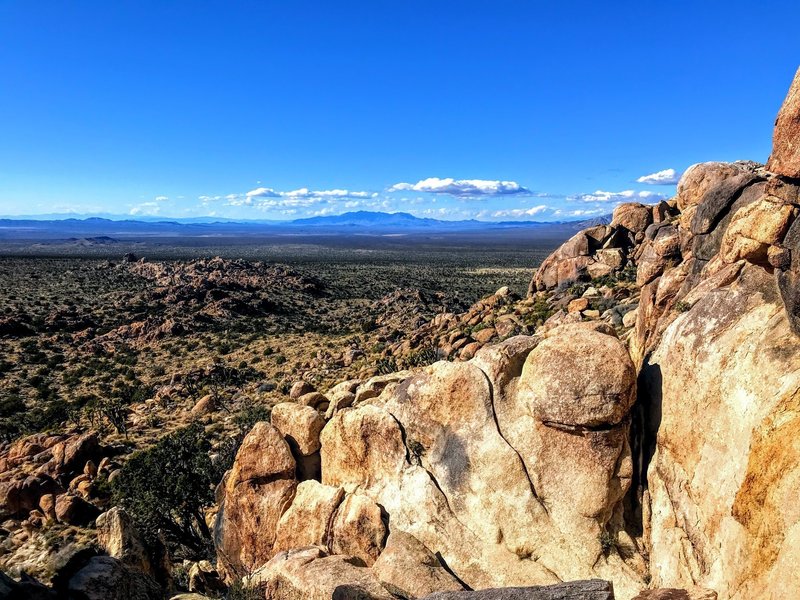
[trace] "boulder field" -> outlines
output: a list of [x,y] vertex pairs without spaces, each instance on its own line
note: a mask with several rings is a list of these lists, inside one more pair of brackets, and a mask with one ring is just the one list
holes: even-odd
[[[531,281],[530,298],[556,295],[573,285],[634,269],[639,305],[616,326],[592,318],[585,306],[576,306],[530,335],[515,336],[481,347],[470,358],[338,385],[321,403],[301,402],[276,406],[270,423],[259,423],[248,435],[218,491],[219,510],[214,533],[222,576],[260,585],[267,598],[499,598],[790,598],[800,593],[800,347],[800,220],[800,142],[800,71],[777,121],[773,153],[766,167],[750,162],[697,164],[685,171],[674,199],[652,206],[625,204],[615,209],[612,222],[579,232],[545,260]],[[318,468],[308,468],[309,457],[318,457]]]

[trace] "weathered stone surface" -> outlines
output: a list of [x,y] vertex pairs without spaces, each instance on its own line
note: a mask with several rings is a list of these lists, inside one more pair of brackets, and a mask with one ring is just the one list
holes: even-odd
[[45,475],[60,481],[64,484],[81,471],[87,461],[96,459],[100,452],[98,438],[96,432],[89,432],[79,436],[74,436],[55,445],[51,448],[52,458],[38,469],[36,473]]
[[[322,431],[322,482],[367,495],[387,512],[392,528],[413,536],[472,588],[556,583],[558,578],[576,579],[613,573],[620,587],[633,595],[644,585],[616,554],[599,562],[598,522],[612,510],[605,505],[600,516],[588,517],[595,526],[588,539],[574,537],[574,529],[566,535],[541,504],[532,481],[509,430],[504,427],[517,422],[516,414],[530,412],[516,389],[524,358],[540,339],[517,337],[480,351],[472,363],[435,363],[400,382],[392,391],[369,403],[339,412]],[[523,448],[532,434],[524,425],[515,431]],[[563,456],[558,456],[558,466],[550,462],[539,470],[562,469]],[[615,482],[610,497],[618,497],[620,486]],[[622,447],[615,448],[619,460]],[[504,406],[495,413],[495,404]]]
[[197,401],[190,411],[193,416],[201,416],[211,414],[217,410],[217,404],[214,395],[210,394],[206,394]]
[[713,590],[698,588],[687,589],[665,588],[646,590],[637,595],[633,600],[717,600],[718,596]]
[[69,580],[68,587],[69,597],[84,600],[162,600],[163,594],[159,586],[148,576],[124,565],[119,561],[109,556],[96,556],[88,561],[87,565],[79,571]]
[[698,585],[718,591],[721,598],[784,597],[787,590],[800,589],[800,576],[794,566],[800,561],[800,515],[788,499],[800,493],[800,409],[797,392],[800,387],[800,343],[790,329],[769,273],[756,265],[746,265],[732,283],[704,291],[699,286],[690,294],[691,308],[677,317],[665,331],[643,375],[660,417],[657,449],[649,469],[651,572],[655,586],[682,588]]
[[580,312],[587,309],[589,306],[589,302],[588,298],[575,298],[577,299],[571,300],[567,307],[567,312],[569,313]]
[[332,541],[329,545],[331,553],[352,556],[361,560],[368,566],[372,566],[380,555],[385,543],[387,532],[380,507],[367,496],[360,494],[348,494],[338,507],[332,526]]
[[377,397],[387,388],[406,378],[410,373],[407,371],[401,371],[384,375],[374,376],[358,387],[355,393],[355,403],[358,404],[370,399]]
[[32,475],[24,478],[0,483],[0,508],[12,515],[21,515],[36,509],[41,498],[46,495],[63,493],[63,488],[51,477],[44,475]]
[[132,568],[152,575],[153,571],[149,556],[143,539],[139,533],[129,515],[119,507],[114,507],[98,517],[96,521],[98,543],[109,556],[117,559],[124,564]]
[[329,406],[329,399],[324,395],[319,392],[311,392],[297,398],[296,403],[300,405],[313,408],[325,412]]
[[781,245],[789,252],[782,257],[782,267],[776,270],[776,277],[781,297],[791,328],[796,335],[800,336],[800,219],[796,219],[789,228]]
[[55,512],[56,518],[59,522],[71,525],[86,526],[95,520],[100,512],[96,507],[78,496],[70,494],[62,494],[56,497],[55,508]]
[[[720,250],[723,237],[733,216],[740,210],[764,197],[768,182],[757,182],[747,187],[733,203],[730,208],[721,218],[716,225],[709,233],[692,236],[692,245],[691,256],[708,261],[715,257]],[[688,256],[686,249],[682,247],[682,252]]]
[[748,186],[759,181],[758,177],[755,173],[746,171],[730,177],[724,178],[706,192],[697,208],[691,223],[691,232],[695,235],[708,233],[713,229]]
[[399,530],[390,532],[385,548],[373,566],[373,573],[388,591],[403,598],[416,599],[436,592],[447,591],[460,591],[464,589],[457,579],[443,566],[437,557],[416,538]]
[[309,456],[320,449],[319,435],[325,424],[324,418],[313,407],[292,403],[279,403],[274,406],[271,413],[271,422],[286,439],[292,448],[302,456]]
[[615,600],[613,586],[610,582],[601,580],[589,580],[587,581],[575,581],[546,586],[489,589],[477,591],[447,592],[435,593],[427,596],[422,600]]
[[360,565],[357,559],[344,556],[326,556],[319,548],[305,548],[280,553],[259,569],[248,580],[249,584],[264,589],[264,598],[271,600],[393,600],[391,595],[382,587],[369,568]]
[[733,216],[723,236],[719,254],[724,262],[731,263],[744,259],[755,263],[768,264],[767,252],[770,246],[780,244],[794,217],[796,211],[791,205],[785,204],[776,198],[765,196],[759,200],[741,208]]
[[314,387],[309,383],[303,380],[299,380],[294,383],[290,389],[289,395],[290,399],[295,400],[299,399],[302,396],[312,393],[316,391]]
[[684,212],[688,209],[701,203],[708,192],[724,180],[740,175],[744,170],[741,163],[707,162],[690,166],[683,174],[677,186],[677,205],[680,211]]
[[773,137],[773,149],[767,165],[768,170],[790,178],[800,178],[800,68],[796,74],[791,86],[777,117]]
[[652,208],[639,203],[624,203],[614,209],[612,218],[611,227],[622,227],[634,233],[642,233],[653,221]]
[[614,269],[623,267],[625,262],[625,256],[623,252],[620,248],[608,248],[604,249],[598,250],[596,254],[596,258],[598,262]]
[[244,439],[236,457],[233,467],[220,485],[221,500],[214,531],[218,560],[224,574],[228,578],[244,575],[263,564],[272,557],[277,527],[280,518],[293,499],[297,485],[295,478],[295,462],[287,443],[276,428],[265,422],[258,422]]
[[570,426],[587,426],[614,425],[621,422],[635,400],[635,369],[623,344],[614,337],[579,327],[564,326],[541,343],[528,355],[522,374],[522,392],[536,419],[541,422]]
[[344,491],[338,487],[324,485],[316,481],[310,480],[299,483],[291,505],[283,514],[278,522],[273,552],[282,551],[309,546],[329,547],[332,536],[331,528],[334,515],[344,497]]

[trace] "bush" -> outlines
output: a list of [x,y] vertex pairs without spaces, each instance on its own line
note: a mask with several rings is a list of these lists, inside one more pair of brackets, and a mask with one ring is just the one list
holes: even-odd
[[547,297],[537,297],[530,312],[525,315],[523,320],[525,324],[535,327],[541,326],[554,312],[552,308],[548,303]]
[[114,481],[113,491],[115,502],[125,508],[135,521],[149,543],[155,545],[161,533],[174,555],[196,560],[208,558],[213,548],[211,534],[205,522],[204,509],[213,503],[214,469],[209,455],[210,443],[201,424],[195,423],[164,437],[154,447],[134,453],[124,465],[120,474]]
[[257,587],[247,587],[239,580],[232,583],[225,596],[225,600],[259,600],[264,598],[264,590]]

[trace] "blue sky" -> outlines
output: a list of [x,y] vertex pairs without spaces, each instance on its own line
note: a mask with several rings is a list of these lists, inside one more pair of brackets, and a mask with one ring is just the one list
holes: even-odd
[[[359,210],[403,211],[441,218],[522,219],[549,220],[607,213],[622,199],[654,200],[674,194],[674,178],[690,164],[705,160],[767,159],[773,120],[800,61],[800,2],[782,2],[535,2],[531,1],[277,2],[113,2],[4,0],[0,2],[0,214],[91,213],[185,217],[205,215],[282,219]],[[663,172],[653,184],[642,177]]]

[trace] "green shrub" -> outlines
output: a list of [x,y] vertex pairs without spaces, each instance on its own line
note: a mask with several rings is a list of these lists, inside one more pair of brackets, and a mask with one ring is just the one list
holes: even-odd
[[225,600],[259,600],[264,598],[264,591],[256,587],[247,587],[239,580],[232,583],[225,596]]
[[523,319],[525,324],[535,327],[542,325],[554,312],[546,298],[542,296],[537,298],[532,306],[531,311],[526,314]]
[[201,424],[194,423],[164,437],[151,447],[133,454],[124,465],[113,485],[114,501],[128,511],[148,541],[155,545],[161,533],[173,554],[195,560],[208,558],[213,547],[210,532],[204,519],[204,509],[212,504],[214,499],[215,471],[209,456],[210,443]]

